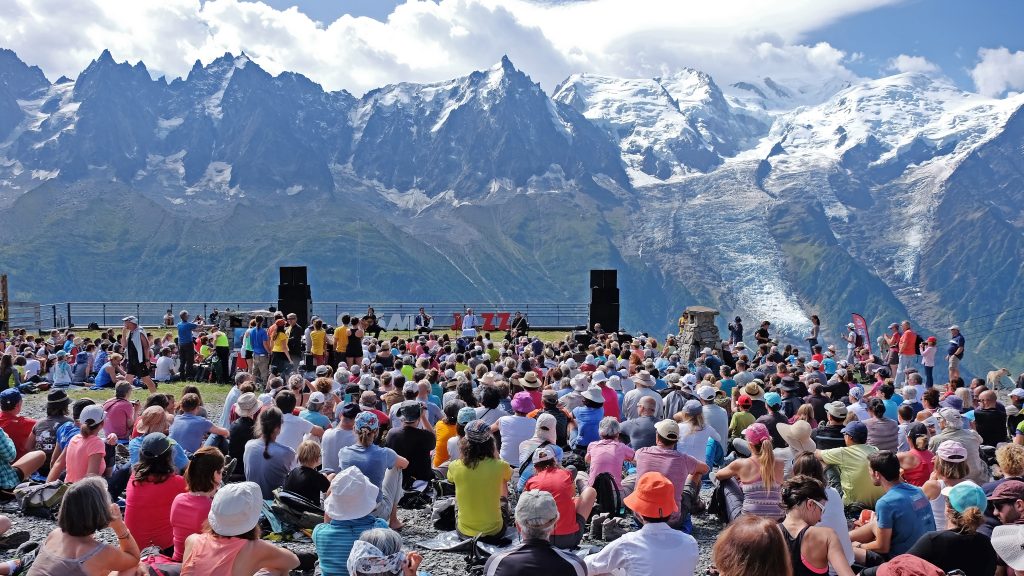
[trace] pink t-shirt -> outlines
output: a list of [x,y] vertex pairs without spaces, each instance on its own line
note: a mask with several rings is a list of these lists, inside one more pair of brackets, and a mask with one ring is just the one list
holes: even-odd
[[617,391],[608,387],[601,387],[601,392],[604,399],[604,403],[603,405],[605,417],[614,417],[618,420],[621,420]]
[[203,524],[207,519],[212,503],[212,498],[205,495],[186,493],[176,495],[170,508],[170,521],[173,534],[174,553],[172,558],[176,562],[181,562],[183,557],[185,542],[188,536],[202,532]]
[[[66,483],[73,483],[85,477],[88,471],[89,457],[95,454],[105,455],[105,446],[102,438],[96,435],[85,438],[79,433],[71,439],[65,451]],[[105,462],[101,459],[98,472],[101,476],[105,469]]]
[[113,398],[104,402],[103,407],[105,412],[104,429],[107,433],[113,433],[121,440],[129,440],[134,422],[134,407],[130,402],[124,399]]
[[138,482],[133,478],[129,481],[126,494],[126,504],[124,516],[125,523],[141,549],[154,545],[164,549],[172,547],[174,542],[170,524],[171,507],[175,497],[187,490],[183,476],[175,475],[160,483],[148,482]]
[[620,441],[612,439],[603,439],[588,444],[587,455],[590,459],[589,478],[589,486],[593,486],[598,475],[603,472],[607,472],[611,475],[617,486],[621,489],[621,482],[623,461],[634,459],[634,450]]

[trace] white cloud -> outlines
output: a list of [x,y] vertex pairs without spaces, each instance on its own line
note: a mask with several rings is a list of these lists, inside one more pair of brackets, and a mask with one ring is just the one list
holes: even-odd
[[688,66],[708,71],[721,83],[767,76],[820,81],[823,75],[844,78],[854,77],[844,65],[846,54],[826,44],[805,45],[802,39],[812,31],[849,15],[899,0],[794,0],[785,2],[694,0],[681,9],[677,0],[600,0],[556,4],[516,0],[406,0],[385,21],[345,16],[325,25],[315,22],[295,8],[280,11],[262,3],[231,0],[0,0],[0,45],[13,49],[28,63],[39,65],[52,78],[62,74],[74,77],[106,47],[118,60],[143,61],[155,75],[184,76],[197,58],[206,63],[224,53],[245,51],[259,64],[274,74],[289,69],[303,74],[331,89],[345,88],[357,94],[388,83],[403,81],[439,81],[488,67],[505,54],[548,90],[571,73],[584,72],[624,76],[648,76]]
[[936,74],[940,72],[940,68],[932,62],[921,56],[912,56],[904,54],[898,56],[890,60],[888,64],[888,70],[900,73],[904,73],[909,72],[927,74]]
[[979,50],[978,55],[981,61],[969,72],[979,93],[989,96],[1000,96],[1008,91],[1024,91],[1024,51],[1011,52],[1005,47],[998,48],[984,48]]

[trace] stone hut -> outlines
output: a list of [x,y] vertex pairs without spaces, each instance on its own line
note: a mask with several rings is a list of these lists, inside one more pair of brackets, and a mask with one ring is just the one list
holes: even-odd
[[703,306],[689,306],[684,311],[679,320],[680,335],[679,340],[680,358],[691,362],[697,358],[701,350],[705,347],[720,351],[721,341],[719,330],[715,322],[715,317],[719,314],[718,310]]

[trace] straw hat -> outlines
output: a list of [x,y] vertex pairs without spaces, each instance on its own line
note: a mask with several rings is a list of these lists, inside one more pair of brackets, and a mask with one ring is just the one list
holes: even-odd
[[809,423],[803,420],[798,420],[791,424],[781,423],[777,425],[777,429],[781,437],[786,441],[790,448],[797,454],[805,452],[812,453],[816,450],[816,443],[811,439],[812,431]]

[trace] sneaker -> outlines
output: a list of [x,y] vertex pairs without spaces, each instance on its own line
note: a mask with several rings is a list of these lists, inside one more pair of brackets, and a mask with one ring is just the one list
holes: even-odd
[[590,531],[590,537],[595,540],[600,540],[602,536],[602,524],[609,517],[609,513],[599,513],[601,514],[594,515],[591,520]]
[[628,520],[624,518],[607,518],[602,524],[602,540],[609,542],[613,541],[627,533],[629,530]]

